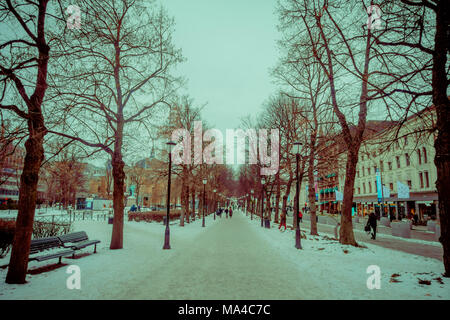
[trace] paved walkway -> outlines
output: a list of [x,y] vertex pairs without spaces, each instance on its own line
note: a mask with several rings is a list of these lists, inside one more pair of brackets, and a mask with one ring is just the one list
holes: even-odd
[[158,272],[157,276],[153,273],[135,283],[129,283],[126,288],[131,288],[124,292],[117,293],[117,297],[110,297],[114,299],[118,298],[133,299],[226,299],[244,300],[249,298],[256,299],[317,299],[322,298],[326,295],[311,279],[306,269],[301,272],[295,271],[299,268],[290,260],[268,243],[258,228],[251,228],[244,214],[236,212],[232,218],[217,218],[221,221],[210,226],[191,242],[183,243],[183,247],[177,255],[172,256]]

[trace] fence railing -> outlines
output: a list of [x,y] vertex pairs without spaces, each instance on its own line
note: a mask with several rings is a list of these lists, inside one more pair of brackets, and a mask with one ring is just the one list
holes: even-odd
[[[89,220],[94,221],[107,221],[108,217],[112,217],[112,210],[101,210],[97,211],[87,210],[67,210],[67,213],[60,213],[54,214],[48,213],[40,213],[38,212],[35,214],[34,221],[48,222],[55,223],[65,223],[69,222]],[[12,216],[9,214],[0,214],[0,219],[5,220],[16,220],[17,216],[16,215]]]

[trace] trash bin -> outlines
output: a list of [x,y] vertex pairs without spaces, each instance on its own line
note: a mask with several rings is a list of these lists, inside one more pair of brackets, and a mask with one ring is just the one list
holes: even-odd
[[270,220],[266,218],[264,221],[265,223],[265,228],[270,228]]
[[108,220],[108,224],[113,224],[113,217],[109,217]]

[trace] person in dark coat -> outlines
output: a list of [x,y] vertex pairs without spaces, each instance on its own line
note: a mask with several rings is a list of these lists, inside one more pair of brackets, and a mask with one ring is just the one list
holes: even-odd
[[230,206],[229,211],[230,219],[232,216],[232,209]]
[[376,235],[377,221],[377,217],[374,212],[371,212],[369,215],[369,216],[367,224],[371,227],[373,231],[372,235],[372,239],[376,240]]
[[227,219],[228,217],[228,209],[229,208],[225,209],[226,217]]
[[395,216],[393,212],[391,211],[389,214],[390,218],[390,222],[393,222],[391,221],[395,220]]

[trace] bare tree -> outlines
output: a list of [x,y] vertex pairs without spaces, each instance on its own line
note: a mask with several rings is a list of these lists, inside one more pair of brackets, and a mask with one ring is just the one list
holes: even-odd
[[[441,235],[440,240],[444,250],[444,258],[445,276],[450,278],[450,216],[449,212],[450,200],[448,193],[450,186],[450,171],[449,167],[450,159],[450,105],[448,96],[449,74],[448,60],[449,46],[449,35],[450,15],[447,1],[439,0],[403,0],[399,1],[380,1],[379,5],[383,10],[383,18],[386,22],[382,33],[374,35],[378,45],[394,50],[393,56],[398,60],[406,61],[405,56],[400,56],[398,52],[408,51],[410,55],[420,57],[419,63],[404,63],[405,68],[396,72],[396,77],[403,77],[412,73],[416,73],[416,79],[407,78],[411,83],[403,92],[408,95],[408,106],[417,103],[421,98],[430,97],[436,109],[437,123],[433,129],[437,131],[437,135],[434,146],[436,151],[434,162],[437,168],[437,180],[436,184],[439,198],[439,211],[441,227]],[[400,124],[407,120],[403,118]],[[429,85],[431,81],[431,89]]]
[[109,2],[94,0],[84,0],[78,3],[84,10],[83,25],[79,32],[70,33],[61,44],[63,58],[60,67],[65,73],[55,77],[56,95],[62,99],[59,103],[66,106],[61,118],[65,120],[63,130],[52,130],[51,132],[80,142],[88,146],[104,150],[111,157],[113,184],[114,221],[110,249],[119,249],[123,248],[124,183],[125,175],[124,170],[123,151],[127,144],[127,134],[144,136],[151,117],[160,107],[169,105],[167,101],[173,93],[177,79],[171,76],[171,68],[182,60],[180,52],[173,47],[171,37],[173,29],[173,22],[162,8],[152,9],[145,1],[135,0],[124,0]]
[[[6,281],[8,283],[24,283],[28,264],[28,257],[37,197],[37,188],[39,172],[44,156],[43,140],[47,132],[45,124],[42,106],[48,86],[47,82],[50,47],[48,21],[50,17],[56,18],[55,14],[49,15],[48,0],[42,0],[37,2],[27,1],[17,1],[5,0],[0,5],[0,21],[2,25],[7,25],[16,32],[9,33],[0,45],[0,109],[9,111],[17,117],[26,121],[29,134],[25,143],[26,152],[19,190],[19,211],[16,223],[16,229]],[[52,25],[57,30],[62,25]],[[60,20],[65,14],[59,13]]]
[[[372,34],[372,29],[359,23],[362,14],[366,14],[366,6],[362,1],[358,7],[361,11],[355,10],[355,6],[345,1],[305,1],[287,0],[280,2],[281,25],[287,39],[294,47],[303,48],[303,55],[299,57],[299,62],[314,60],[322,69],[327,79],[332,108],[342,131],[342,136],[346,146],[347,152],[343,207],[341,219],[340,242],[344,244],[357,245],[353,232],[351,211],[353,200],[353,194],[358,154],[365,130],[369,103],[374,104],[376,100],[381,104],[388,105],[385,92],[400,80],[389,76],[388,63],[383,60],[383,53],[380,48],[374,46],[375,40]],[[359,91],[354,89],[355,84],[361,87]]]

